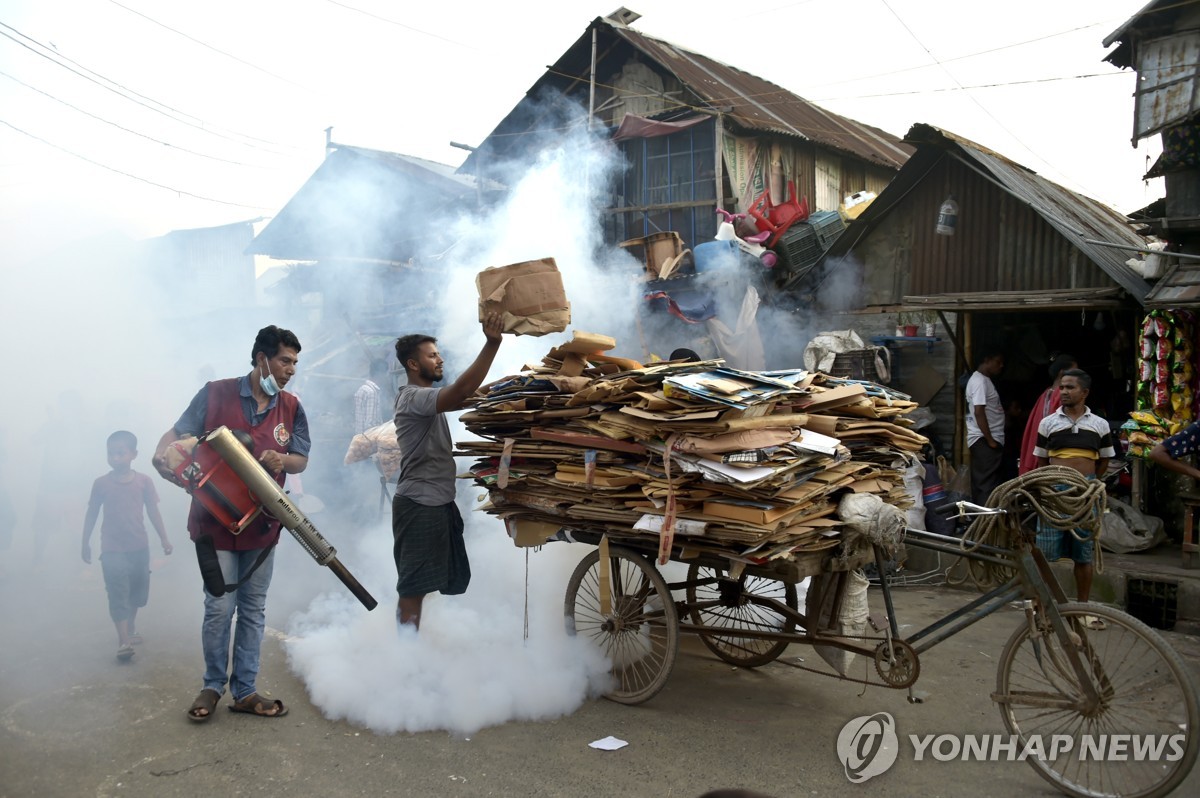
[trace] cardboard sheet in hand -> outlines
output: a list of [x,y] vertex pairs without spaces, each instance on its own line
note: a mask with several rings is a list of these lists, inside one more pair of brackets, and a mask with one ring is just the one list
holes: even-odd
[[554,332],[563,332],[570,323],[570,307],[557,266],[551,257],[486,269],[477,274],[476,281],[479,297],[479,317],[481,322],[487,312],[498,311],[504,315],[504,332],[520,335],[539,336]]

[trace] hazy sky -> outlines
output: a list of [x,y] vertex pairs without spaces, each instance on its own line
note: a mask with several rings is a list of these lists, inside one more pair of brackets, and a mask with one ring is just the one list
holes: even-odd
[[[338,142],[403,152],[455,165],[466,155],[449,141],[477,144],[595,17],[615,10],[617,0],[423,3],[347,0],[213,0],[201,5],[164,0],[0,0],[0,227],[7,248],[113,229],[137,237],[273,215],[320,163],[327,126]],[[631,0],[630,7],[644,15],[633,27],[769,79],[833,111],[902,135],[915,121],[939,126],[1002,153],[1054,180],[1128,212],[1162,195],[1161,186],[1140,181],[1158,142],[1131,147],[1133,75],[1103,63],[1102,39],[1142,7],[1140,0],[1013,0],[1001,5],[905,0],[771,0],[742,4],[704,0]]]

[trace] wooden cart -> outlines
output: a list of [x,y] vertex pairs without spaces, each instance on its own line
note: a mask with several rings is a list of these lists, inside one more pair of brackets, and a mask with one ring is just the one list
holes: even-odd
[[[830,575],[821,587],[821,606],[827,591],[839,596],[846,573],[875,558],[872,550],[836,564],[827,549],[766,566],[749,565],[732,575],[728,559],[710,556],[682,558],[683,550],[676,546],[670,558],[689,567],[685,581],[667,583],[655,565],[654,539],[643,535],[571,529],[570,539],[597,546],[576,566],[567,587],[563,611],[569,632],[589,636],[606,652],[613,664],[613,689],[605,696],[618,703],[635,704],[649,700],[665,685],[677,655],[679,632],[695,633],[716,656],[740,667],[758,667],[777,659],[791,643],[817,643],[876,657],[878,642],[841,638],[829,631],[822,632],[808,614],[800,612],[796,586],[806,578]],[[915,681],[915,671],[911,679],[891,674],[901,688]]]

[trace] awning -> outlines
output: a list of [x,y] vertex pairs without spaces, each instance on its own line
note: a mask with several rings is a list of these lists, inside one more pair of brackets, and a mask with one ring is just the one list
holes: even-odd
[[973,311],[1006,311],[1011,310],[1048,311],[1084,309],[1118,309],[1135,304],[1120,287],[1103,288],[1065,289],[1040,291],[1033,293],[1024,292],[952,293],[903,297],[903,305],[910,310]]
[[711,118],[703,115],[697,115],[674,121],[657,121],[631,114],[626,114],[612,138],[613,142],[636,138],[649,138],[672,134],[701,123]]

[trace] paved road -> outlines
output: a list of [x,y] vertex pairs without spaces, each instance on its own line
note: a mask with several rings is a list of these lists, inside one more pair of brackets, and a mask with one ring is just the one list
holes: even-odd
[[[198,582],[186,551],[155,574],[155,592],[139,626],[147,639],[130,665],[118,665],[98,570],[73,564],[37,574],[6,564],[0,582],[0,634],[0,795],[9,796],[318,796],[643,796],[692,798],[716,787],[746,787],[774,796],[849,795],[882,789],[907,796],[1055,795],[1027,765],[1020,763],[917,763],[903,752],[893,769],[865,785],[849,784],[834,750],[838,731],[850,718],[883,710],[894,714],[902,740],[910,733],[1001,733],[999,714],[988,699],[1001,647],[1019,618],[1011,609],[992,616],[924,655],[918,688],[928,697],[920,706],[907,703],[903,692],[842,682],[787,666],[817,661],[811,650],[793,645],[778,662],[756,670],[735,669],[714,658],[693,638],[686,637],[667,688],[650,702],[633,708],[591,698],[565,717],[537,722],[511,721],[467,735],[439,732],[379,734],[358,723],[327,719],[291,666],[279,634],[266,643],[262,682],[291,705],[289,716],[273,721],[230,713],[221,708],[208,724],[190,724],[183,715],[198,686]],[[923,625],[966,599],[962,592],[908,587],[897,594],[897,616],[906,623]],[[1200,680],[1200,639],[1178,635],[1171,638]],[[289,596],[268,619],[283,628],[302,600]],[[629,743],[619,751],[594,751],[587,744],[611,734]],[[327,576],[310,563],[300,570],[300,583]],[[1194,772],[1178,794],[1200,794],[1200,777]],[[548,676],[532,666],[523,677],[536,684]],[[383,596],[378,613],[390,613],[390,596]]]

